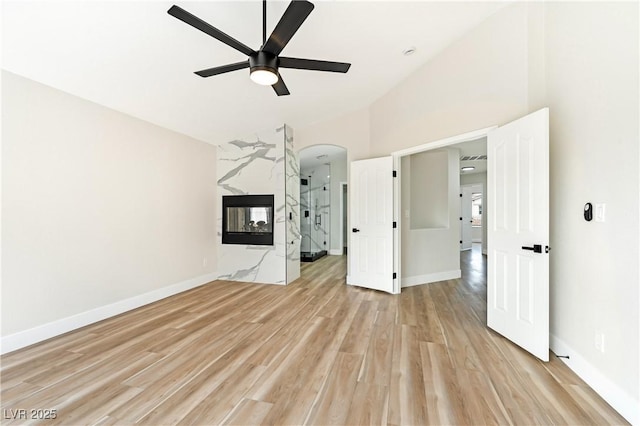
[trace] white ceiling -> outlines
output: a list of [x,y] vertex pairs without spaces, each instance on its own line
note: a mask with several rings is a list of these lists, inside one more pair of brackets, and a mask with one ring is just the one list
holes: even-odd
[[[315,9],[283,51],[284,56],[349,62],[353,65],[347,74],[340,74],[286,69],[281,72],[291,96],[277,97],[270,87],[259,86],[249,81],[247,69],[204,79],[195,75],[193,71],[243,60],[244,55],[167,14],[172,2],[146,1],[2,1],[2,67],[7,70],[103,105],[207,142],[218,143],[285,123],[295,128],[344,114],[367,106],[451,43],[506,4],[502,2],[315,1]],[[254,49],[258,49],[262,39],[262,7],[260,1],[206,1],[196,2],[176,1],[178,5]],[[289,2],[269,1],[267,33],[272,31]],[[402,56],[402,50],[413,45],[418,49],[413,56]]]
[[307,169],[311,169],[323,164],[330,163],[340,160],[346,161],[347,153],[345,148],[333,145],[314,145],[305,148],[299,151],[300,172]]
[[[487,138],[485,137],[476,140],[462,143],[451,146],[460,150],[460,158],[467,156],[487,155]],[[476,168],[471,171],[461,171],[460,174],[465,174],[486,173],[487,169],[487,160],[468,160],[464,161],[460,161],[460,167],[472,166]]]

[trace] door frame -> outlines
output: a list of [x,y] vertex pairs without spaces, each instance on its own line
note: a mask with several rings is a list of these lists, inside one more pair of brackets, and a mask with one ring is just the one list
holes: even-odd
[[[460,184],[461,200],[461,210],[460,215],[461,219],[460,230],[460,238],[461,244],[460,251],[467,251],[472,249],[473,239],[473,229],[470,230],[470,235],[469,248],[463,248],[464,240],[463,236],[464,234],[463,227],[465,226],[463,209],[465,208],[464,203],[465,199],[463,189],[468,188],[470,192],[469,195],[469,206],[466,207],[472,210],[470,205],[472,202],[472,195],[471,193],[474,187],[478,186],[480,184]],[[472,217],[472,211],[469,216]],[[470,227],[472,225],[467,225]]]
[[[482,218],[481,235],[481,239],[480,243],[484,246],[486,242],[485,243],[484,232],[486,223],[484,219],[485,201],[485,185],[482,183],[472,183],[470,184],[460,185],[461,189],[465,187],[477,188],[481,189],[480,190],[482,201],[482,214],[483,220]],[[472,232],[471,243],[478,242],[473,240],[473,229]],[[486,250],[482,249],[482,253],[486,255]],[[473,191],[472,194],[473,196]]]
[[[340,246],[341,256],[346,254],[344,250],[345,244],[346,242],[347,250],[348,252],[348,243],[344,239],[345,229],[347,225],[344,220],[345,213],[344,198],[344,192],[347,187],[346,199],[347,197],[347,205],[349,201],[348,198],[348,183],[345,181],[341,181],[339,184],[340,191],[339,204],[339,210],[340,236],[339,240],[340,242]],[[347,215],[347,221],[348,219],[348,213]]]
[[[401,165],[401,161],[403,157],[427,151],[445,147],[482,138],[487,137],[490,131],[500,126],[492,126],[461,134],[434,141],[413,147],[397,151],[391,153],[393,160],[393,169],[396,173],[393,184],[393,216],[394,220],[397,224],[393,234],[393,269],[396,273],[396,278],[393,284],[393,293],[398,295],[401,291],[401,281],[402,277],[401,266],[401,234],[402,236],[401,228],[402,224],[401,215],[401,180],[402,176]],[[484,197],[486,197],[485,191]]]

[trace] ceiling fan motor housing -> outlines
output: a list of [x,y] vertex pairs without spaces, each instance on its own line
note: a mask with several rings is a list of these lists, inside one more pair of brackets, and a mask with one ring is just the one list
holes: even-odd
[[249,55],[249,59],[250,73],[258,70],[265,70],[277,74],[278,64],[278,60],[277,56],[265,51],[259,51],[254,54]]

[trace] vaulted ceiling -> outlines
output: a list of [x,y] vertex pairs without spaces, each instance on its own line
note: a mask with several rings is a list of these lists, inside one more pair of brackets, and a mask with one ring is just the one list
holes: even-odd
[[[2,67],[7,70],[83,98],[207,142],[218,143],[285,123],[297,128],[364,108],[461,36],[506,4],[502,2],[315,1],[315,8],[283,52],[285,56],[348,62],[353,65],[347,74],[341,74],[285,69],[280,71],[292,95],[277,97],[272,89],[250,82],[247,69],[208,78],[196,76],[193,71],[245,60],[242,54],[167,14],[169,7],[176,4],[254,49],[259,49],[262,39],[262,4],[258,1],[161,2],[157,1],[21,1],[2,1]],[[271,0],[268,4],[267,34],[271,32],[289,3]],[[402,51],[410,47],[417,48],[413,55],[405,56]]]

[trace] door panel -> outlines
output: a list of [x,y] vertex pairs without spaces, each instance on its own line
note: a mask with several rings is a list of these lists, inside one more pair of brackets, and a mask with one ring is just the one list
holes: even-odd
[[350,216],[351,229],[350,238],[349,273],[347,279],[347,284],[360,286],[393,293],[393,232],[393,218],[392,214],[393,200],[392,157],[377,158],[352,162],[350,172],[352,183],[349,188],[351,201]]
[[[544,361],[548,361],[549,342],[549,257],[547,249],[549,238],[548,109],[546,108],[489,132],[488,141],[488,183],[487,200],[493,217],[489,220],[488,237],[488,256],[487,325]],[[535,244],[542,246],[541,253],[526,249],[533,248]]]

